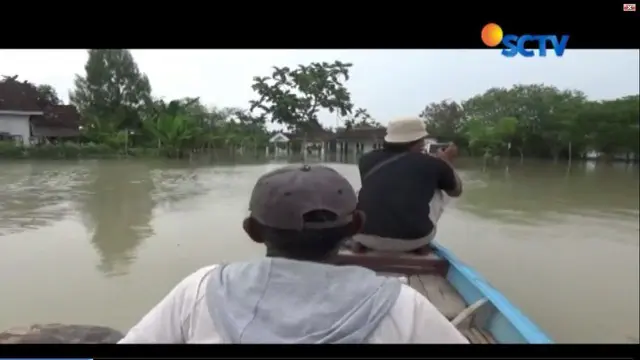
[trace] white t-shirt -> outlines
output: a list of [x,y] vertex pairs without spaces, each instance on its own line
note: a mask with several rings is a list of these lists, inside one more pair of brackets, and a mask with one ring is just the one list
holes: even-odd
[[[201,269],[186,277],[163,299],[133,327],[119,343],[224,343],[210,315],[205,297],[204,285],[210,273],[218,265],[213,265]],[[422,295],[407,285],[403,285],[396,303],[369,338],[367,343],[445,343],[468,344],[468,340]]]

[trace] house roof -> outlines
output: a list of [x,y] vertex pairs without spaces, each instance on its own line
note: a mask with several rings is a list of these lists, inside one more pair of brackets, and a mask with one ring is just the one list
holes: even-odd
[[43,115],[31,116],[32,131],[34,136],[63,137],[71,137],[80,135],[79,127],[80,123],[80,116],[74,105],[56,105],[46,108]]
[[289,138],[283,133],[278,133],[274,135],[269,139],[270,144],[271,143],[276,142],[288,142],[289,140]]
[[0,82],[0,110],[7,111],[42,111],[42,110],[38,103],[39,94],[36,88],[31,84],[24,82],[20,82],[13,79],[7,79],[4,81]]
[[[35,133],[58,133],[58,135],[38,135],[41,136],[75,136],[79,135],[80,116],[75,106],[71,105],[56,105],[46,106],[41,100],[41,95],[38,91],[36,86],[26,81],[22,82],[18,81],[13,78],[6,78],[0,82],[0,111],[40,112],[44,115],[33,115],[30,117],[31,123]],[[45,132],[45,128],[50,129]]]
[[289,134],[285,134],[289,139],[294,140],[302,140],[306,139],[308,141],[325,141],[333,139],[335,135],[333,132],[322,129],[313,129],[315,130],[303,131],[297,131]]
[[337,140],[360,140],[371,139],[382,140],[386,134],[386,128],[362,127],[339,131],[336,135]]
[[44,110],[44,117],[48,125],[57,125],[76,128],[80,125],[81,121],[80,115],[76,107],[72,105],[55,105],[49,107]]
[[[336,133],[335,138],[340,141],[348,141],[371,140],[383,140],[386,135],[386,128],[382,127],[378,128],[369,126],[362,126],[360,127],[356,127],[349,129],[341,129]],[[429,135],[425,139],[432,140],[436,140],[437,142],[437,137]]]
[[34,125],[32,128],[32,136],[39,137],[59,137],[57,138],[66,137],[76,137],[80,135],[79,129],[75,128],[54,127],[48,126],[38,126]]
[[326,141],[331,139],[334,137],[334,133],[323,128],[319,123],[313,121],[301,125],[301,129],[288,133],[282,133],[286,136],[291,140],[305,140],[313,142],[314,141]]

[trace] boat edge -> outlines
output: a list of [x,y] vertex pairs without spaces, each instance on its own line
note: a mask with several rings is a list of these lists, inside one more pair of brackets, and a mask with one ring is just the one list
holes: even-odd
[[519,308],[514,305],[499,291],[495,288],[482,276],[474,269],[461,261],[449,250],[435,241],[433,245],[437,253],[449,262],[449,264],[476,287],[478,291],[492,303],[498,310],[520,333],[523,338],[530,344],[554,344],[553,340],[537,325],[524,314]]

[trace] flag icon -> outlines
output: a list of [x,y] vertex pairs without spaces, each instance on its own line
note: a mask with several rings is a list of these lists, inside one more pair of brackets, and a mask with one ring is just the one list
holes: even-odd
[[623,4],[623,11],[628,12],[635,12],[636,10],[636,4]]

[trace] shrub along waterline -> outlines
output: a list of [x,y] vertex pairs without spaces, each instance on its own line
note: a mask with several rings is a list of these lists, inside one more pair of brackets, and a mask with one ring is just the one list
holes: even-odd
[[104,144],[96,144],[92,143],[84,144],[69,142],[54,144],[45,144],[34,146],[24,146],[11,142],[0,142],[0,158],[11,159],[38,158],[36,159],[63,159],[86,158],[115,158],[125,156],[140,156],[144,155],[151,156],[158,156],[158,149],[141,149],[133,148],[127,149],[126,154],[124,149],[116,149]]
[[178,149],[171,147],[150,148],[146,147],[116,147],[105,144],[66,142],[54,144],[46,144],[30,146],[25,146],[9,141],[0,141],[0,159],[76,159],[80,158],[89,159],[105,159],[129,157],[137,157],[187,159],[202,157],[207,157],[213,160],[221,159],[250,158],[260,158],[264,156],[264,152],[248,151],[236,151],[232,148]]

